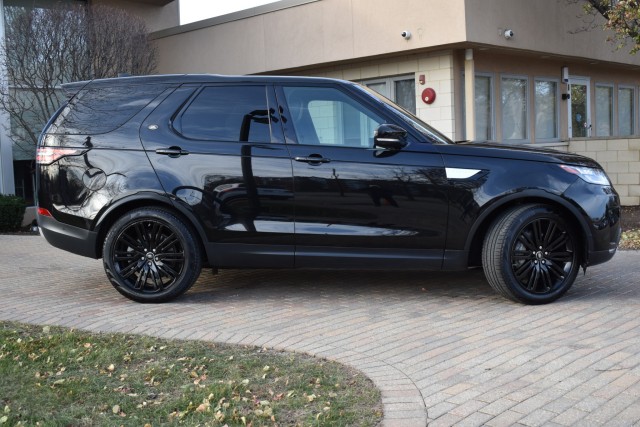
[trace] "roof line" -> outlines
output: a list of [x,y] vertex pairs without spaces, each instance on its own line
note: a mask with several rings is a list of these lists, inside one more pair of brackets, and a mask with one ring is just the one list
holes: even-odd
[[153,40],[202,29],[252,17],[298,6],[319,1],[321,0],[282,0],[271,3],[231,13],[187,24],[169,28],[162,30],[150,33],[149,37]]

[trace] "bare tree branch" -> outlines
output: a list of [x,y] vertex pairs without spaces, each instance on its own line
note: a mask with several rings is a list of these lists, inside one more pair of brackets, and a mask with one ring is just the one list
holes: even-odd
[[48,9],[5,6],[5,44],[0,49],[0,65],[6,70],[7,82],[0,86],[0,107],[8,113],[11,123],[9,131],[15,147],[33,159],[40,130],[60,105],[62,98],[59,86],[64,82],[114,77],[121,73],[137,75],[154,73],[156,64],[156,50],[147,38],[148,32],[143,20],[128,14],[122,10],[100,5],[88,6],[78,3],[60,3]]
[[[607,40],[614,43],[617,49],[631,45],[630,53],[634,54],[640,51],[640,1],[636,0],[566,0],[569,4],[582,3],[585,14],[583,21],[587,22],[586,18],[600,15],[605,18],[604,29],[611,30],[613,34]],[[579,30],[590,30],[597,26],[594,19],[585,27]]]

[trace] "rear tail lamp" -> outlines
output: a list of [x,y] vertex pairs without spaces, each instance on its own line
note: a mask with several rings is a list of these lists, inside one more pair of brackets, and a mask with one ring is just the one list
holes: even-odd
[[52,217],[52,215],[48,210],[44,208],[38,207],[37,213],[41,216]]
[[82,154],[84,150],[80,149],[66,148],[42,147],[37,149],[36,156],[36,162],[39,164],[47,165],[52,163],[66,156],[72,156]]

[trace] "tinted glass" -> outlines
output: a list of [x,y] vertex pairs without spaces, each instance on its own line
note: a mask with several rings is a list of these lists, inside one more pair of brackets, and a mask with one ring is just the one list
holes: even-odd
[[177,127],[185,137],[202,140],[232,141],[271,142],[269,112],[266,95],[266,88],[262,86],[216,86],[204,88],[181,116],[179,123]]
[[305,87],[285,87],[284,91],[298,140],[302,144],[314,144],[359,147],[372,147],[374,131],[384,121],[378,115],[338,90],[333,88]]
[[414,114],[416,113],[416,106],[415,83],[414,79],[408,79],[406,80],[400,80],[394,81],[395,89],[395,102],[407,110]]
[[635,115],[634,106],[634,88],[619,88],[618,93],[618,134],[621,136],[628,136],[634,134],[634,119]]
[[614,133],[612,132],[613,116],[613,88],[608,86],[596,86],[596,102],[595,106],[596,120],[596,136],[610,136]]
[[166,86],[158,85],[138,85],[134,86],[115,86],[81,90],[65,109],[55,124],[59,125],[58,132],[66,134],[97,134],[110,132],[123,125],[163,91]]
[[487,76],[475,76],[474,85],[475,83],[475,103],[476,125],[476,140],[484,140],[488,141],[493,139],[493,116],[492,107],[493,103],[492,96],[492,84],[491,77]]
[[535,84],[535,135],[536,139],[555,139],[558,137],[557,128],[558,117],[557,104],[557,83],[552,81],[536,81]]
[[502,78],[502,114],[503,140],[527,140],[527,80],[516,78]]

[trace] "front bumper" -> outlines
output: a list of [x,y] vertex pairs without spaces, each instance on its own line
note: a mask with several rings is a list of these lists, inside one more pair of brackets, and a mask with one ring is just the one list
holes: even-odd
[[591,184],[579,179],[568,188],[564,196],[580,207],[586,224],[585,237],[586,255],[585,265],[595,265],[606,262],[612,258],[617,250],[621,235],[620,213],[621,209],[619,197],[614,187]]

